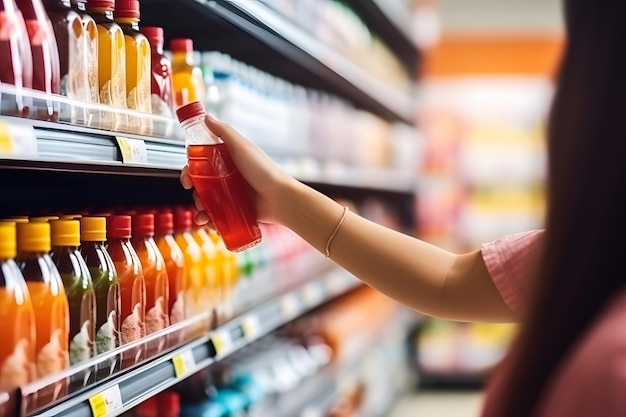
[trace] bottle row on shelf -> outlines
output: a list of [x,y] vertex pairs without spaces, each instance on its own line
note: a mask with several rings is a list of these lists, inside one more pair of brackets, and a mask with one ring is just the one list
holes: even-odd
[[85,387],[161,354],[167,350],[201,336],[243,311],[297,282],[297,278],[276,273],[281,268],[287,268],[293,262],[314,264],[313,257],[318,254],[306,243],[287,229],[276,226],[263,226],[265,238],[262,243],[244,252],[229,252],[216,232],[193,224],[193,209],[182,207],[134,209],[124,208],[100,213],[93,211],[75,214],[17,216],[0,220],[0,330],[4,336],[0,352],[0,390],[40,383],[36,396],[29,396],[26,412],[43,407]]

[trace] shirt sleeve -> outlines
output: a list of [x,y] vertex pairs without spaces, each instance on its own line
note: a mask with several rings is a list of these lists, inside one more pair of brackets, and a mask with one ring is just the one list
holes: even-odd
[[522,316],[526,303],[526,293],[528,286],[528,277],[532,276],[537,266],[544,234],[544,230],[534,230],[525,232],[508,235],[489,243],[483,244],[481,248],[483,259],[494,283],[508,307],[518,315]]

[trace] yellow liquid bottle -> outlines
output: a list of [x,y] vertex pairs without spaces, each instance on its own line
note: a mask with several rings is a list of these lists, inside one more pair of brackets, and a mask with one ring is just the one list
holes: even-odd
[[176,109],[182,106],[196,101],[205,102],[206,90],[202,72],[200,68],[193,63],[193,40],[185,38],[177,38],[170,41],[170,50],[172,54],[172,67],[174,94],[174,104]]
[[[86,5],[87,11],[93,18],[97,24],[98,38],[98,71],[100,103],[127,110],[126,89],[126,59],[124,34],[120,26],[114,22],[113,15],[115,4],[115,0],[88,0]],[[100,117],[100,127],[105,129],[127,131],[128,127],[127,115],[117,112],[103,112]]]
[[203,226],[195,225],[193,232],[192,232],[202,251],[204,256],[204,281],[202,291],[203,311],[209,311],[214,318],[212,325],[216,324],[221,322],[222,290],[222,286],[220,281],[221,273],[221,269],[217,257],[218,254],[214,243],[207,231]]
[[[140,8],[138,0],[116,0],[115,22],[119,24],[124,33],[125,39],[126,61],[126,83],[127,105],[129,109],[151,114],[152,110],[151,99],[151,48],[147,37],[139,31]],[[149,135],[153,132],[151,121],[148,117],[140,118],[130,117],[129,122],[130,132]]]
[[234,309],[235,303],[234,297],[236,293],[235,288],[238,282],[240,276],[237,253],[229,251],[226,247],[222,239],[215,230],[207,230],[209,235],[214,242],[216,253],[216,262],[218,266],[219,276],[218,281],[221,288],[221,316],[223,321],[226,321],[233,317],[235,313]]

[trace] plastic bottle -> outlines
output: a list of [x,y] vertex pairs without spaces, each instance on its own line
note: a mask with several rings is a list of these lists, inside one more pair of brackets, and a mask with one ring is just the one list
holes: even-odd
[[69,349],[70,357],[70,365],[76,364],[87,361],[95,355],[95,347],[96,301],[91,274],[79,250],[80,242],[80,222],[76,220],[54,220],[50,222],[52,250],[51,257],[61,275],[69,304],[70,318]]
[[212,327],[220,321],[222,295],[221,266],[218,261],[217,257],[217,253],[214,242],[208,234],[205,228],[194,223],[192,225],[192,233],[203,253],[204,257],[204,270],[203,281],[200,299],[203,311],[210,311],[213,318],[211,325]]
[[226,321],[234,316],[235,294],[235,289],[240,275],[237,257],[237,253],[227,250],[223,240],[214,230],[210,230],[203,227],[203,231],[207,234],[212,241],[215,249],[215,261],[218,274],[218,285],[220,289],[220,297],[219,301],[221,322]]
[[[121,289],[121,344],[125,345],[137,341],[146,335],[145,322],[146,288],[142,266],[139,258],[131,242],[131,217],[127,215],[113,215],[108,218],[107,225],[107,249],[114,263]],[[144,358],[144,347],[140,345],[134,349],[129,349],[122,357],[122,367],[132,366]]]
[[[120,321],[121,313],[121,291],[115,266],[105,246],[106,236],[106,218],[83,216],[80,220],[81,244],[81,253],[91,274],[96,298],[96,354],[106,353],[121,345]],[[116,371],[117,363],[114,359],[99,366],[98,375],[105,377]]]
[[[49,94],[60,94],[60,72],[59,53],[55,36],[52,26],[41,0],[17,0],[16,2],[24,18],[30,42],[33,65],[33,75],[32,88]],[[34,116],[39,119],[46,120],[56,120],[58,116],[58,110],[51,100],[37,100],[32,103],[35,109]]]
[[[199,246],[192,233],[192,212],[189,210],[174,210],[174,233],[175,239],[183,252],[185,261],[185,279],[186,287],[185,296],[186,317],[189,318],[203,313],[203,303],[201,298],[201,294],[204,283],[205,259],[201,247]],[[190,330],[189,335],[195,337],[208,331],[209,325],[208,321],[204,321],[197,326],[193,326]]]
[[170,61],[164,54],[164,33],[163,28],[152,26],[142,26],[141,31],[147,38],[151,47],[151,90],[152,112],[159,115],[166,116],[173,116],[173,107],[174,109],[173,94],[172,65]]
[[87,0],[71,0],[72,9],[79,15],[83,26],[85,38],[84,37],[85,45],[84,54],[87,67],[88,101],[91,103],[99,103],[98,59],[98,31],[96,22],[86,10],[86,4]]
[[[118,23],[124,33],[125,41],[126,65],[126,89],[127,105],[129,109],[140,111],[148,114],[152,114],[151,97],[151,50],[149,41],[139,30],[140,9],[138,0],[117,0],[115,7],[115,22]],[[152,133],[151,121],[148,117],[140,118],[130,117],[129,122],[131,132],[148,135]]]
[[186,132],[186,143],[189,171],[194,187],[228,250],[236,252],[247,249],[259,243],[262,238],[260,228],[256,220],[256,213],[247,195],[247,184],[233,161],[228,148],[222,141],[212,135],[204,121],[206,115],[203,105],[198,101],[177,109],[178,118]]
[[35,345],[36,339],[35,314],[26,283],[21,271],[15,261],[16,253],[16,227],[14,222],[0,222],[0,332],[3,341],[0,345],[0,388],[11,388],[23,386],[33,381],[35,377]]
[[173,213],[169,212],[156,213],[155,222],[155,241],[160,251],[164,258],[168,275],[169,293],[169,302],[168,309],[170,316],[170,323],[173,324],[183,321],[186,317],[185,306],[185,262],[184,253],[174,237],[174,228]]
[[[160,331],[169,326],[169,287],[168,276],[165,261],[154,240],[154,215],[142,213],[132,217],[132,226],[133,236],[131,242],[136,251],[141,263],[145,279],[146,293],[146,335]],[[152,356],[161,352],[165,345],[165,338],[161,338],[154,343],[148,345],[148,356]]]
[[[69,336],[69,308],[68,301],[59,272],[50,257],[49,253],[51,249],[50,230],[50,223],[42,222],[17,223],[17,246],[18,254],[16,260],[26,281],[36,315],[36,355],[37,378],[42,378],[62,371],[68,368],[69,362],[68,340]],[[51,392],[39,392],[38,401],[43,402],[56,399],[66,390],[64,380]]]
[[193,56],[193,40],[186,38],[177,38],[170,41],[170,50],[172,54],[172,66],[174,93],[174,105],[175,109],[187,104],[197,101],[204,102],[206,88],[201,69],[194,63]]
[[[115,4],[115,0],[87,0],[86,7],[89,14],[93,17],[97,24],[98,36],[98,71],[100,103],[123,109],[127,109],[126,94],[126,58],[124,34],[120,26],[114,22],[113,15]],[[119,112],[105,112],[101,117],[100,123],[102,128],[117,130],[125,130],[128,126],[127,116]]]
[[0,62],[4,63],[0,67],[0,83],[13,85],[16,89],[16,94],[0,94],[0,114],[27,117],[29,112],[28,100],[24,99],[23,88],[32,88],[33,66],[29,39],[23,17],[14,0],[0,0]]

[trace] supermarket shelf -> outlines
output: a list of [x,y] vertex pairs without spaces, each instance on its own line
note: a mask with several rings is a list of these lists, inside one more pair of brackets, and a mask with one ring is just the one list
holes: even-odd
[[[333,269],[293,290],[253,308],[216,329],[205,336],[104,382],[47,409],[29,415],[36,416],[92,417],[96,416],[109,417],[119,415],[160,392],[170,387],[198,371],[218,361],[303,314],[357,287],[359,283],[355,278],[342,270]],[[95,407],[101,407],[95,412]]]
[[[191,37],[199,50],[218,50],[228,53],[236,58],[295,83],[340,95],[353,102],[356,106],[369,110],[390,120],[397,120],[414,124],[416,104],[411,92],[403,91],[382,81],[321,42],[303,29],[260,1],[194,0],[181,0],[175,3],[164,0],[143,0],[142,5],[142,23],[164,26],[167,38],[181,36]],[[184,17],[180,19],[165,19],[173,12]]]

